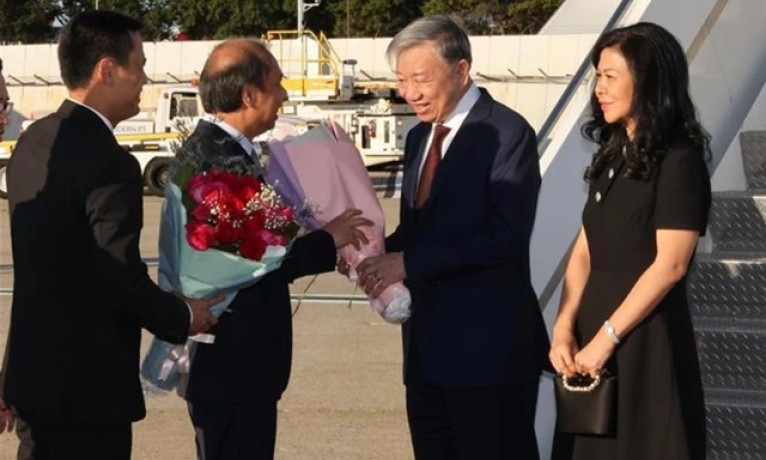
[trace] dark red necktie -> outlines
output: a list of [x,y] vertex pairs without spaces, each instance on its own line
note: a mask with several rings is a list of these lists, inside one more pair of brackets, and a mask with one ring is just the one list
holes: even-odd
[[419,184],[416,197],[416,209],[420,209],[428,198],[436,170],[442,158],[442,144],[444,139],[451,129],[439,123],[434,126],[434,133],[420,178]]

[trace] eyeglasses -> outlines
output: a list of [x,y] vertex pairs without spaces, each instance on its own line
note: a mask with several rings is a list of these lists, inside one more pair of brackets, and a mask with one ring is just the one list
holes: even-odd
[[0,113],[5,113],[3,114],[9,115],[13,110],[13,104],[14,103],[9,100],[5,100],[5,101],[0,102],[0,109],[1,107]]

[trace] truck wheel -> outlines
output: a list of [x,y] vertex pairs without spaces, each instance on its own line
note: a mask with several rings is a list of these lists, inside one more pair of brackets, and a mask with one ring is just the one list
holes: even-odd
[[168,180],[168,175],[169,159],[159,158],[155,158],[147,164],[144,174],[144,181],[151,194],[158,196],[164,196],[164,192],[165,186]]
[[7,186],[7,172],[8,160],[0,160],[0,198],[5,199],[7,198],[8,187]]

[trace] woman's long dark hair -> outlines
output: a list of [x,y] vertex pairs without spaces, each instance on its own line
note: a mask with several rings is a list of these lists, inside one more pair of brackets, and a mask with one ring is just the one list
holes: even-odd
[[592,117],[582,128],[582,136],[600,145],[585,173],[585,179],[590,181],[596,178],[610,161],[625,148],[626,176],[643,180],[650,178],[656,171],[656,166],[676,140],[685,139],[707,156],[710,138],[697,119],[695,108],[689,95],[689,74],[685,53],[676,38],[662,27],[652,23],[638,23],[631,26],[612,30],[599,37],[591,53],[592,65],[597,69],[603,49],[615,47],[625,59],[633,79],[634,88],[630,115],[635,122],[634,138],[629,142],[623,119],[611,124],[606,122],[595,92],[590,101]]

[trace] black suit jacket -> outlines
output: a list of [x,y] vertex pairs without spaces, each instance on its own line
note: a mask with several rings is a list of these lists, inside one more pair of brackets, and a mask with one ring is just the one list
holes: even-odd
[[[291,369],[292,339],[291,305],[288,284],[298,277],[334,270],[337,252],[331,234],[319,229],[297,239],[279,269],[265,276],[254,285],[239,292],[229,307],[230,312],[224,312],[212,331],[215,335],[215,343],[197,345],[190,373],[186,397],[190,402],[201,401],[235,403],[245,403],[279,399],[288,384]],[[217,156],[242,156],[247,154],[235,139],[212,123],[200,120],[194,132],[184,144],[179,155],[194,149],[210,158]]]
[[386,240],[387,252],[403,251],[408,286],[413,297],[412,316],[403,326],[406,382],[407,363],[414,344],[427,383],[449,386],[499,385],[514,382],[528,382],[538,376],[548,349],[548,341],[537,299],[530,282],[529,245],[541,179],[534,131],[521,116],[494,100],[483,88],[480,97],[456,134],[436,172],[429,197],[420,211],[414,209],[419,170],[432,124],[422,123],[410,130],[406,143],[400,225]]
[[94,112],[67,100],[57,112],[36,122],[21,137],[10,161],[8,177],[14,274],[14,291],[6,367],[5,394],[7,402],[28,413],[51,418],[127,422],[144,418],[145,408],[138,372],[141,327],[170,342],[184,343],[189,325],[189,313],[185,303],[162,291],[151,281],[139,253],[139,238],[142,225],[142,183],[139,165],[135,158],[118,145],[111,131]]

